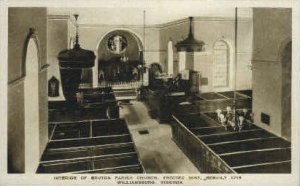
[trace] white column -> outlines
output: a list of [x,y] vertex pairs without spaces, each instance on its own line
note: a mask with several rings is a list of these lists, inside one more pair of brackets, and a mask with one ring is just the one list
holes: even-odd
[[93,88],[96,88],[98,85],[98,52],[96,51],[93,52],[96,54],[95,63],[94,67],[92,68],[93,74]]
[[173,73],[173,67],[174,69],[173,64],[174,63],[173,56],[173,50],[172,41],[169,41],[168,46],[168,75],[173,75],[174,71]]
[[194,70],[194,52],[186,52],[186,69],[189,70]]
[[186,52],[185,51],[181,51],[180,53],[179,51],[179,73],[182,71],[186,69]]

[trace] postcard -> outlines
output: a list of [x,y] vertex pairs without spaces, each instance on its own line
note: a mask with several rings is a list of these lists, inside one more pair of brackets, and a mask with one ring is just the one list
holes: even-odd
[[1,25],[1,90],[1,185],[193,185],[299,185],[299,73],[300,9],[299,2],[289,1],[155,1],[79,1],[8,1],[0,1]]

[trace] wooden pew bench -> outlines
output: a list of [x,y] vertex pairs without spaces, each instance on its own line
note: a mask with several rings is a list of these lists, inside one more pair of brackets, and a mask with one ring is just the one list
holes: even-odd
[[268,164],[276,162],[286,162],[286,163],[290,162],[291,158],[291,148],[271,148],[273,149],[259,150],[249,151],[245,151],[234,153],[224,155],[220,155],[222,159],[228,163],[233,169],[237,170],[242,168],[260,166],[267,163]]
[[119,156],[118,155],[107,157],[89,157],[84,159],[78,160],[68,160],[60,162],[52,162],[44,163],[40,164],[39,169],[38,167],[38,172],[47,173],[77,173],[93,171],[99,171],[108,169],[112,170],[118,168],[126,166],[136,166],[140,165],[139,163],[137,154],[135,153],[136,154],[131,154]]

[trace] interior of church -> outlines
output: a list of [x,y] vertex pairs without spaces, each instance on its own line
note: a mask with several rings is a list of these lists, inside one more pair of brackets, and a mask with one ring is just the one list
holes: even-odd
[[9,7],[8,12],[8,140],[7,151],[8,173],[107,173],[291,173],[291,107],[292,9],[286,8],[201,8],[190,11],[169,10],[164,16],[158,8],[101,8]]

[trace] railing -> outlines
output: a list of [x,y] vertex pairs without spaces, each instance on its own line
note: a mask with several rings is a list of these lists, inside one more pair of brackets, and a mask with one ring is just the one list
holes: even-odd
[[119,81],[121,82],[105,82],[98,84],[98,87],[104,88],[105,87],[112,87],[114,89],[137,89],[141,87],[143,83],[142,81],[137,81],[123,82]]
[[195,135],[187,128],[173,115],[173,119],[174,119],[171,126],[172,128],[172,137],[174,141],[177,145],[191,160],[201,173],[237,173],[225,162],[201,140]]

